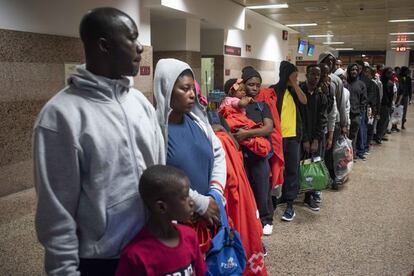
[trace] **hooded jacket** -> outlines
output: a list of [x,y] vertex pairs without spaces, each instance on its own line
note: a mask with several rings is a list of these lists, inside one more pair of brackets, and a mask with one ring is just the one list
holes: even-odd
[[296,67],[292,64],[286,61],[282,61],[280,65],[279,74],[279,81],[277,84],[270,86],[276,93],[277,99],[276,106],[280,117],[280,121],[284,120],[281,118],[284,96],[286,89],[288,89],[295,103],[296,109],[296,138],[301,141],[302,125],[299,107],[300,103],[296,93],[292,87],[288,87],[289,76],[294,72],[297,71]]
[[81,67],[69,80],[69,86],[58,93],[44,106],[38,117],[34,127],[33,148],[35,183],[38,199],[35,221],[38,238],[45,248],[45,267],[47,275],[78,275],[79,258],[115,258],[119,256],[120,251],[141,228],[145,221],[144,207],[138,188],[140,176],[148,166],[165,162],[164,142],[156,117],[154,108],[142,93],[132,87],[132,79],[111,80],[94,74]]
[[347,74],[349,77],[348,88],[350,92],[350,117],[353,118],[360,115],[361,113],[365,111],[365,109],[367,102],[367,96],[366,87],[364,83],[362,81],[358,79],[358,77],[353,80],[351,80],[350,76],[351,68],[358,64],[354,63],[348,66],[347,70]]
[[[156,101],[156,112],[158,121],[161,128],[165,143],[165,152],[167,152],[168,144],[168,120],[172,110],[170,106],[171,97],[174,85],[178,77],[184,70],[189,69],[192,71],[188,64],[175,59],[162,59],[157,62],[154,77],[154,93]],[[214,133],[208,121],[207,113],[202,105],[197,100],[194,105],[192,111],[188,114],[191,118],[206,134],[211,143],[214,156],[214,162],[211,177],[211,189],[217,189],[222,195],[225,188],[226,180],[226,166],[225,153],[219,140]],[[195,211],[200,214],[204,214],[208,208],[209,202],[209,197],[198,193],[198,192],[190,188],[190,195],[194,201],[195,205]],[[198,160],[188,160],[195,163]]]

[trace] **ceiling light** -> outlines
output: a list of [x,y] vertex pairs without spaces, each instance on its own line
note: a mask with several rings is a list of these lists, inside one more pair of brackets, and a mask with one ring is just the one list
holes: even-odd
[[399,19],[397,20],[390,20],[388,21],[392,23],[403,22],[414,22],[414,19]]
[[402,32],[400,33],[389,33],[389,35],[414,35],[414,32]]
[[308,35],[308,37],[315,38],[320,38],[331,37],[335,36],[332,34],[327,34],[323,35]]
[[[398,48],[394,47],[390,49],[395,50]],[[405,49],[412,49],[409,47],[405,47]]]
[[392,43],[414,43],[414,40],[407,40],[405,41],[389,41]]
[[285,4],[276,4],[266,5],[262,5],[246,6],[246,7],[250,9],[273,9],[284,8],[288,8],[288,4],[284,3]]
[[335,50],[342,51],[354,50],[354,48],[335,48]]
[[317,26],[317,23],[301,23],[297,24],[287,24],[284,26],[291,27],[300,27],[304,26],[302,27],[309,26]]
[[323,44],[328,45],[343,44],[345,43],[343,42],[323,42]]

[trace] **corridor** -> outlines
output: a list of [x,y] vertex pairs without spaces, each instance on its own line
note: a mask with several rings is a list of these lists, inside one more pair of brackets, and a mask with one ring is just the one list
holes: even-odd
[[[300,196],[295,206],[297,215],[293,222],[287,223],[280,221],[282,209],[277,209],[273,236],[264,238],[268,253],[266,262],[270,275],[408,275],[414,268],[414,143],[414,106],[410,106],[406,131],[389,135],[389,141],[374,147],[367,161],[359,161],[355,164],[352,179],[337,191],[324,191],[322,197],[321,212],[315,213],[304,207]],[[41,275],[43,257],[42,249],[36,240],[34,229],[35,189],[29,189],[24,191],[6,196],[0,199],[0,275]]]

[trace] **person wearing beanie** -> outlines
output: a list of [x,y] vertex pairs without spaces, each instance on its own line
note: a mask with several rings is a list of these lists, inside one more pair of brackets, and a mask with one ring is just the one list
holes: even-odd
[[334,92],[335,102],[336,100],[337,114],[332,139],[332,143],[328,140],[327,146],[326,144],[325,162],[330,172],[331,176],[333,180],[332,187],[334,189],[338,189],[338,185],[343,183],[337,179],[334,171],[333,160],[333,150],[332,145],[334,145],[338,138],[340,134],[344,135],[348,135],[348,131],[349,127],[348,122],[348,116],[346,110],[346,100],[344,96],[343,87],[343,83],[340,78],[333,73],[336,69],[335,70],[336,57],[330,52],[324,52],[319,55],[318,64],[326,64],[329,68],[330,72],[329,76],[330,80],[330,84]]
[[307,105],[307,97],[299,86],[297,81],[298,71],[296,66],[286,61],[282,61],[280,65],[279,74],[280,79],[278,83],[269,87],[275,90],[277,96],[277,100],[276,104],[281,122],[281,127],[283,139],[283,149],[285,165],[284,176],[284,182],[282,186],[282,200],[287,202],[287,206],[282,216],[282,220],[287,221],[292,221],[296,215],[293,206],[293,202],[297,197],[299,189],[299,174],[300,152],[302,133],[302,123],[299,108],[299,104]]
[[[273,230],[273,216],[274,212],[271,197],[270,167],[269,160],[273,154],[273,148],[267,156],[259,156],[245,146],[241,146],[244,158],[246,172],[253,191],[262,224],[264,235],[271,235]],[[270,140],[270,136],[274,127],[273,117],[268,105],[262,102],[251,101],[246,107],[246,116],[257,124],[261,124],[261,127],[248,129],[240,128],[233,135],[239,142],[253,138],[260,137],[264,137]],[[262,80],[260,75],[253,67],[249,66],[242,69],[242,77],[246,90],[246,96],[254,98],[258,95]]]

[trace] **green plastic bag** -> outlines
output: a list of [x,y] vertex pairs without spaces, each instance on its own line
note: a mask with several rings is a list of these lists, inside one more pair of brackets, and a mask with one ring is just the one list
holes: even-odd
[[323,160],[319,158],[311,158],[313,159],[308,159],[301,161],[300,168],[299,182],[300,182],[300,192],[313,191],[319,191],[323,190],[327,188],[330,182],[330,177],[329,172]]

